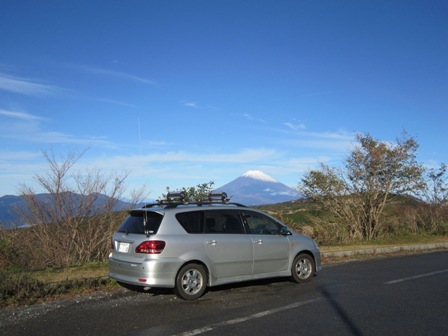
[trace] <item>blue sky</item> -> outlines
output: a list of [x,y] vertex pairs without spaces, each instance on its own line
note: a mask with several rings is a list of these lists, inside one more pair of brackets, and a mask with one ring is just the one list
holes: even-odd
[[15,194],[21,182],[33,186],[33,175],[48,170],[41,150],[52,151],[60,155],[89,148],[78,163],[77,168],[97,168],[107,172],[131,172],[126,182],[129,190],[144,184],[150,191],[149,197],[158,198],[168,185],[171,189],[212,181],[218,187],[238,177],[248,170],[259,170],[294,188],[305,172],[318,167],[321,162],[332,166],[341,164],[353,143],[356,132],[369,133],[380,140],[393,141],[405,130],[419,142],[418,160],[428,166],[436,166],[447,161],[448,81],[448,2],[444,0],[314,1],[305,0],[279,1],[189,0],[177,1],[132,1],[98,0],[94,1],[2,0],[0,9],[0,195]]

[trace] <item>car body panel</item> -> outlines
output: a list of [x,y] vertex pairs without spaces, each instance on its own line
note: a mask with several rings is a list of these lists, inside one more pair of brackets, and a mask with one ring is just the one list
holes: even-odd
[[261,274],[273,272],[288,271],[290,262],[290,242],[287,236],[277,235],[251,235],[254,253],[254,267],[253,274]]
[[205,234],[204,245],[211,265],[210,272],[212,278],[215,279],[232,277],[237,276],[247,276],[253,274],[253,252],[252,241],[249,235],[245,234]]

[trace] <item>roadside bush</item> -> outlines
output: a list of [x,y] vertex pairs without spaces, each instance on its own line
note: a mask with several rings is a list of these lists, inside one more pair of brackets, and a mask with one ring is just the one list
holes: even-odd
[[427,204],[419,208],[418,215],[418,220],[419,226],[427,232],[434,234],[447,234],[448,218],[448,206],[444,205]]
[[96,290],[111,283],[110,279],[106,277],[85,278],[81,278],[52,283],[48,283],[35,279],[30,272],[10,272],[0,271],[0,307],[22,304],[31,304],[45,298],[54,297],[66,294],[74,294],[81,293],[86,290]]
[[4,240],[0,242],[0,266],[2,262],[7,267],[11,267],[29,270],[41,270],[49,267],[58,268],[82,264],[90,262],[99,262],[106,261],[110,250],[110,237],[127,215],[126,211],[101,215],[99,215],[83,220],[77,228],[76,237],[63,223],[37,225],[29,228],[7,230],[4,234]]
[[12,245],[10,242],[4,239],[0,238],[0,269],[6,269],[14,266],[17,258],[17,254]]
[[418,214],[418,207],[406,204],[397,203],[392,205],[388,208],[386,213],[383,218],[384,224],[384,229],[381,236],[387,235],[410,234],[415,234],[422,230],[419,225]]
[[39,282],[28,275],[24,273],[15,273],[11,272],[1,271],[0,274],[0,307],[8,305],[20,303],[24,301],[31,302],[35,301],[38,297],[42,297],[42,291],[43,283]]

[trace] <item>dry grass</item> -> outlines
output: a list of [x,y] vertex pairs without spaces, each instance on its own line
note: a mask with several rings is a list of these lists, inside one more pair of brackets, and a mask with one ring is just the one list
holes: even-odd
[[90,263],[84,265],[58,269],[50,269],[42,271],[32,272],[33,278],[46,283],[51,283],[74,280],[79,279],[92,278],[107,277],[108,273],[108,268],[107,263]]
[[356,250],[374,248],[382,247],[395,246],[407,245],[416,244],[424,244],[435,243],[448,242],[448,236],[429,236],[431,235],[408,236],[410,235],[397,238],[390,238],[374,241],[361,243],[349,244],[345,244],[329,246],[321,246],[320,248],[321,252],[330,252],[337,251]]

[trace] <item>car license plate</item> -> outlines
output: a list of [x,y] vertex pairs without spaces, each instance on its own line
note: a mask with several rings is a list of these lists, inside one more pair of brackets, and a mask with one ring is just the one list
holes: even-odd
[[130,244],[125,242],[120,242],[118,247],[118,251],[124,253],[128,253]]

